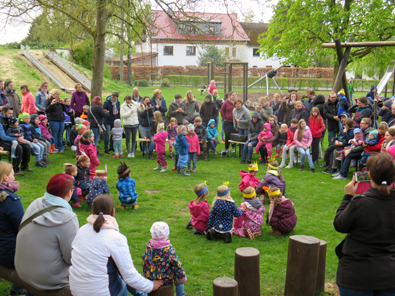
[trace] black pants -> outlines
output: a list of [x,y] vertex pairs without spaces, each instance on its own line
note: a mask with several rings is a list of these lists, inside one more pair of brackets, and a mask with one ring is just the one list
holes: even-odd
[[[15,154],[16,158],[12,158],[12,164],[14,172],[15,173],[19,172],[19,166],[21,163],[21,169],[23,170],[28,168],[28,165],[30,161],[31,149],[29,145],[27,144],[23,144],[19,143],[16,149]],[[6,141],[1,141],[0,139],[0,146],[5,150],[11,152],[11,150],[12,142]]]
[[[225,135],[225,148],[227,151],[230,145],[229,140],[230,140],[230,136],[232,133],[236,133],[236,132],[233,126],[233,123],[231,122],[224,121],[224,127],[223,127]],[[234,145],[231,146],[234,147]]]
[[319,145],[321,138],[322,137],[315,137],[317,138],[313,138],[311,148],[312,146],[312,158],[313,162],[314,162],[318,161],[319,149]]
[[[136,151],[136,145],[137,147],[136,138],[138,129],[138,125],[134,126],[130,126],[130,125],[128,126],[124,126],[125,135],[126,139],[126,146],[128,153],[132,153],[131,152],[135,153]],[[132,150],[130,147],[130,140],[132,140]]]
[[259,148],[259,150],[261,157],[261,162],[267,163],[265,162],[267,162],[268,152],[267,154],[267,149],[265,145],[261,145]]

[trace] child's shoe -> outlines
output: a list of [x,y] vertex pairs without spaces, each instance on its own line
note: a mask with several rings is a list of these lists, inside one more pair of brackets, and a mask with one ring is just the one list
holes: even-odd
[[276,149],[276,155],[273,157],[278,158],[279,156],[279,149]]
[[17,149],[11,149],[11,158],[17,158],[15,154],[16,150]]
[[71,206],[73,208],[79,208],[83,206],[78,202],[79,203],[72,203]]
[[304,168],[304,165],[301,165],[299,169],[301,172]]
[[214,234],[212,229],[209,229],[207,232],[206,236],[208,240],[213,240],[213,238]]
[[225,142],[222,138],[221,143],[223,143],[224,145]]
[[351,167],[349,168],[355,168],[357,166],[353,164],[349,166]]
[[138,209],[140,207],[138,205],[134,205],[133,208],[134,209]]
[[79,202],[81,202],[85,201],[85,200],[84,196],[80,195],[78,197]]
[[118,209],[124,209],[122,210],[126,209],[126,207],[121,205],[117,206]]
[[254,239],[255,237],[249,228],[245,228],[244,231],[243,230],[245,236],[251,238],[249,239]]
[[54,153],[58,153],[58,149],[55,148],[55,144],[52,144],[50,148],[50,152],[51,154]]
[[225,237],[225,243],[231,243],[232,241],[232,237],[230,232],[226,232]]
[[186,172],[191,172],[191,168],[189,166],[188,169],[187,168]]
[[116,158],[119,158],[119,155],[115,155],[111,157],[118,159]]
[[311,173],[315,173],[315,168],[311,168],[309,172]]
[[281,235],[281,232],[277,231],[271,231],[270,233],[272,234]]
[[158,164],[156,168],[153,168],[154,171],[159,170],[163,169],[162,168],[160,164]]
[[343,158],[343,154],[342,156],[336,157],[336,160],[342,161]]
[[217,151],[215,149],[214,154],[215,157],[217,155]]
[[257,151],[253,152],[253,154],[259,154],[259,152],[255,152]]
[[177,170],[177,167],[175,167],[171,170],[173,171]]
[[289,163],[285,168],[289,169],[292,168],[293,168],[293,164],[291,163]]
[[192,172],[195,173],[196,172],[196,168],[192,168]]
[[36,161],[35,165],[39,167],[47,167],[41,162],[43,161]]
[[278,167],[281,168],[282,168],[286,166],[285,163],[281,162],[280,166]]
[[175,173],[180,174],[181,174],[181,168],[179,167],[177,167],[177,172]]
[[123,156],[121,153],[118,158],[122,158]]
[[204,161],[208,161],[208,157],[204,157]]
[[167,172],[167,167],[165,167],[161,169],[160,172],[161,173]]
[[191,226],[192,228],[191,219],[191,218],[190,218],[187,223],[186,226],[186,228],[188,231]]
[[186,168],[180,168],[180,172],[182,176],[189,176],[191,175],[186,173]]

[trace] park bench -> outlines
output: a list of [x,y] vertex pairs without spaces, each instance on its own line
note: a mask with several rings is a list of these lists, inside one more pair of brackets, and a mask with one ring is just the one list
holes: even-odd
[[[239,150],[239,157],[243,156],[242,155],[242,147],[244,146],[245,142],[241,142],[237,141],[229,140],[229,143],[234,144],[236,144],[238,146]],[[235,152],[235,156],[236,158],[236,154]],[[236,149],[237,151],[237,148]]]
[[8,156],[10,164],[11,162],[11,153],[8,151],[4,150],[0,150],[0,161],[1,161],[3,156]]

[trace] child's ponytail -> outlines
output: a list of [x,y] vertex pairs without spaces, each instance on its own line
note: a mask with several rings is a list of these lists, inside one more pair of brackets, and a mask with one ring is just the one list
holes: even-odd
[[[274,207],[275,207],[281,204],[282,200],[282,195],[280,189],[276,187],[271,187],[268,194],[269,196],[273,201],[273,203]],[[280,191],[280,194],[271,195],[270,193],[275,192],[277,191]]]

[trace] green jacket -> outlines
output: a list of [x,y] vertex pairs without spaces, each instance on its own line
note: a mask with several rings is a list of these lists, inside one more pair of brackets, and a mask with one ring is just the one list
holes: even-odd
[[349,82],[348,87],[349,94],[351,94],[355,93],[353,86],[353,85],[354,84],[350,83]]

